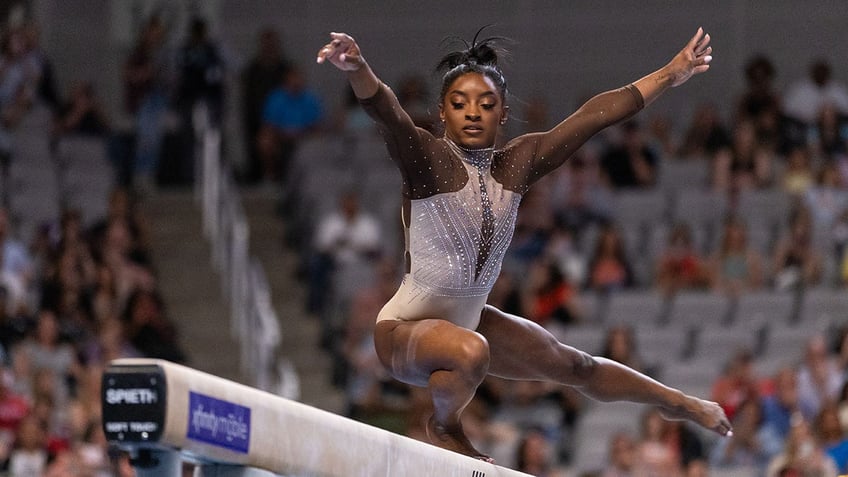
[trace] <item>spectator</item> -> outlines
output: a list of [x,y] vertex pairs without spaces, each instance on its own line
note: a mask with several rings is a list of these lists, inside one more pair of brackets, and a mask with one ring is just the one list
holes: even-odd
[[817,443],[806,420],[802,419],[794,419],[782,453],[774,457],[767,466],[766,477],[803,476],[833,476],[837,475],[836,465]]
[[706,159],[713,156],[720,150],[730,145],[730,136],[720,116],[716,105],[712,103],[705,103],[698,106],[693,115],[689,126],[684,135],[684,139],[679,151],[680,156],[685,159]]
[[109,267],[101,263],[96,265],[96,275],[93,286],[87,294],[86,298],[92,317],[94,323],[100,325],[118,317],[120,313],[120,307],[118,301],[118,292],[113,271]]
[[529,272],[528,281],[525,285],[523,315],[545,327],[553,325],[564,325],[573,324],[580,321],[581,316],[576,298],[577,290],[566,278],[558,265],[549,259],[540,259],[532,263]]
[[[210,39],[207,22],[203,18],[196,17],[191,19],[188,30],[188,35],[177,56],[177,76],[176,105],[183,115],[191,113],[194,106],[201,102],[206,105],[212,122],[217,124],[223,107],[224,93],[225,66],[224,59],[218,46]],[[192,128],[191,134],[195,134]]]
[[16,378],[12,370],[3,365],[0,368],[0,463],[4,462],[8,457],[9,451],[14,442],[20,424],[29,413],[31,406],[30,402],[22,395],[16,392],[13,388]]
[[724,222],[721,240],[719,246],[711,260],[713,288],[732,296],[736,296],[749,291],[759,289],[763,282],[762,257],[756,250],[748,245],[746,228],[741,220],[731,217]]
[[759,189],[769,186],[772,181],[772,159],[770,153],[757,142],[755,125],[749,121],[742,121],[735,126],[730,146],[717,151],[712,160],[712,182],[715,190],[727,193],[735,193],[741,190]]
[[167,107],[166,99],[169,92],[169,68],[166,51],[164,47],[165,27],[161,18],[155,15],[147,20],[140,33],[136,45],[124,65],[123,78],[126,111],[134,117],[136,130],[135,139],[135,155],[130,179],[134,187],[145,193],[150,192],[154,185],[165,131],[164,118]]
[[56,86],[52,63],[48,58],[46,53],[40,45],[40,29],[34,21],[28,21],[22,27],[22,32],[25,52],[24,60],[29,67],[29,77],[32,84],[36,99],[54,110],[59,106],[59,97]]
[[711,399],[721,405],[728,417],[732,420],[739,406],[744,402],[758,397],[757,384],[753,369],[753,356],[749,350],[743,349],[738,351],[731,357],[722,374],[713,384]]
[[805,350],[804,360],[799,367],[798,374],[798,390],[799,408],[809,423],[813,421],[824,406],[836,402],[840,392],[845,382],[842,371],[835,357],[829,353],[828,345],[823,335],[817,334],[808,339]]
[[788,435],[790,430],[793,417],[798,416],[802,418],[799,399],[798,378],[796,369],[792,367],[785,367],[777,372],[774,381],[774,392],[764,397],[762,402],[763,414],[763,427],[768,427],[782,442]]
[[0,265],[0,278],[6,291],[6,311],[14,315],[19,311],[28,309],[27,298],[27,293],[35,273],[33,261],[27,249],[22,243],[15,239],[11,226],[9,212],[5,207],[0,206]]
[[746,400],[739,405],[735,416],[733,420],[734,432],[732,437],[718,440],[710,455],[710,464],[718,468],[749,467],[758,469],[762,472],[772,458],[780,453],[784,441],[777,435],[772,427],[762,426],[763,419],[761,403],[759,399],[755,397]]
[[[110,223],[116,220],[122,221],[126,224],[133,249],[132,254],[141,264],[149,261],[145,256],[149,248],[150,240],[149,227],[146,217],[140,212],[136,198],[128,188],[118,187],[111,191],[108,203],[107,214],[92,225],[87,234],[91,242],[92,250],[98,252],[104,248]],[[95,253],[96,257],[102,257],[101,253]]]
[[588,288],[597,291],[606,292],[629,287],[633,285],[633,272],[629,261],[626,256],[623,240],[617,228],[611,223],[602,228],[597,239],[595,250],[589,260],[588,273]]
[[663,419],[658,409],[654,408],[647,408],[642,415],[640,431],[640,436],[637,446],[637,470],[633,475],[642,475],[640,472],[646,475],[671,476],[677,475],[681,471],[679,450],[670,440],[670,422]]
[[758,138],[763,139],[774,135],[776,131],[769,129],[780,124],[772,124],[771,118],[780,114],[780,99],[773,85],[776,74],[774,66],[770,58],[762,54],[758,54],[749,59],[745,66],[746,89],[738,100],[735,121],[750,121],[754,123]]
[[136,290],[129,298],[123,318],[127,333],[127,338],[132,346],[137,349],[147,357],[163,359],[178,363],[183,363],[188,359],[178,343],[178,333],[174,325],[165,314],[164,305],[158,293],[150,290]]
[[[18,344],[15,359],[25,359],[31,370],[47,370],[52,381],[52,387],[56,390],[55,397],[58,405],[63,406],[72,392],[71,383],[78,379],[82,371],[74,348],[61,340],[59,325],[55,313],[49,310],[43,309],[39,312],[35,331],[33,335]],[[33,389],[33,393],[37,390]]]
[[59,108],[54,127],[54,132],[57,136],[66,135],[76,135],[102,137],[109,133],[109,123],[97,99],[92,82],[78,82],[72,87],[68,101]]
[[525,432],[519,443],[516,454],[516,470],[538,477],[565,477],[564,470],[554,465],[554,455],[551,444],[548,438],[541,429],[535,429],[531,428]]
[[551,180],[551,203],[554,208],[556,224],[560,227],[572,230],[576,239],[580,239],[587,228],[601,223],[610,218],[611,198],[611,191],[601,184],[600,173],[597,160],[581,149],[571,157],[564,167],[541,181]]
[[802,204],[809,210],[812,215],[814,231],[828,231],[832,229],[841,213],[848,208],[848,193],[844,188],[837,165],[831,160],[822,165],[818,172],[815,184],[807,188],[802,198]]
[[16,443],[9,457],[9,471],[12,476],[41,476],[47,466],[48,454],[46,446],[46,433],[42,423],[34,416],[28,416],[21,422]]
[[694,246],[690,226],[685,223],[678,223],[670,230],[667,244],[657,260],[655,285],[663,292],[668,295],[672,295],[682,289],[702,289],[708,284],[708,274],[706,265]]
[[262,179],[262,167],[256,147],[256,138],[262,124],[263,108],[268,95],[278,84],[280,79],[289,67],[289,62],[283,54],[278,32],[272,27],[266,27],[259,33],[257,46],[255,54],[248,65],[242,72],[241,80],[242,84],[242,103],[243,125],[247,150],[247,169],[245,173],[245,179],[250,183],[254,183]]
[[656,172],[659,165],[659,157],[646,143],[640,125],[632,119],[621,126],[623,138],[620,145],[612,146],[602,156],[601,165],[609,184],[615,189],[633,187],[647,188],[653,186],[656,181]]
[[372,214],[362,209],[358,194],[352,191],[346,191],[339,196],[337,209],[320,219],[315,234],[313,248],[314,255],[310,265],[310,311],[318,313],[324,321],[324,345],[332,345],[331,341],[340,324],[337,316],[339,311],[347,307],[354,290],[359,287],[372,283],[371,271],[372,265],[380,255],[382,246],[379,223]]
[[636,339],[632,328],[622,325],[620,326],[614,326],[608,329],[600,352],[600,356],[611,359],[641,372],[651,374],[647,369],[645,364],[639,355]]
[[257,138],[257,150],[263,166],[262,180],[285,183],[288,177],[288,170],[300,140],[318,128],[323,118],[322,108],[320,99],[308,86],[303,72],[293,64],[281,77],[279,86],[268,95],[263,107],[262,122]]
[[832,161],[842,158],[848,153],[848,114],[844,113],[840,113],[834,105],[828,103],[823,106],[819,115],[816,127],[818,134],[817,140],[813,147],[816,154],[825,160]]
[[782,187],[785,192],[794,197],[799,197],[804,195],[814,184],[814,178],[811,163],[810,152],[808,147],[799,145],[791,148],[788,153],[786,159],[787,167],[783,174],[782,181]]
[[133,239],[128,222],[121,218],[112,218],[109,222],[98,250],[100,254],[99,260],[109,267],[114,277],[119,305],[125,304],[131,294],[138,290],[152,291],[156,283],[154,274],[149,262],[149,258],[144,251],[137,246],[137,242]]
[[833,79],[831,65],[826,59],[817,59],[811,63],[807,77],[797,81],[788,88],[784,97],[783,104],[785,113],[790,117],[808,126],[814,125],[822,110],[828,104],[832,105],[840,114],[848,115],[848,88],[842,83]]
[[[545,246],[542,257],[543,260],[549,260],[556,265],[563,275],[565,280],[572,284],[581,284],[586,282],[586,258],[581,250],[573,229],[557,224],[553,228]],[[575,306],[574,311],[579,319],[585,318],[579,306]]]
[[30,81],[28,67],[25,56],[26,52],[26,40],[22,29],[18,27],[13,27],[4,32],[0,38],[0,158],[4,163],[9,160],[12,149],[12,139],[11,132],[29,110],[35,97],[34,85]]
[[811,215],[808,209],[804,207],[798,207],[792,214],[789,224],[789,229],[778,242],[774,250],[773,267],[775,271],[775,287],[779,290],[808,287],[816,284],[820,281],[822,273],[822,257],[813,245],[813,232]]
[[601,474],[601,477],[633,477],[637,465],[637,459],[636,455],[637,445],[633,437],[625,432],[621,431],[614,434],[610,441],[609,458],[609,462]]
[[828,404],[821,409],[814,422],[814,429],[822,446],[827,454],[834,462],[840,474],[845,474],[848,470],[848,439],[840,423],[838,407],[834,404]]

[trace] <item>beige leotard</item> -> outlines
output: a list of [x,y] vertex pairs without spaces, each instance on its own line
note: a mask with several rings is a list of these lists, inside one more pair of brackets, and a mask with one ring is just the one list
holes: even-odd
[[523,194],[531,184],[560,165],[593,134],[611,124],[632,115],[643,106],[642,97],[633,85],[603,93],[590,100],[575,113],[548,132],[526,134],[511,141],[502,149],[466,150],[446,138],[436,138],[430,132],[416,127],[387,86],[381,85],[374,97],[360,101],[365,109],[376,121],[392,158],[399,168],[403,179],[403,219],[406,243],[406,272],[399,289],[379,313],[377,320],[402,320],[445,319],[459,326],[476,329],[488,295],[500,271],[502,262],[512,237],[519,204]]

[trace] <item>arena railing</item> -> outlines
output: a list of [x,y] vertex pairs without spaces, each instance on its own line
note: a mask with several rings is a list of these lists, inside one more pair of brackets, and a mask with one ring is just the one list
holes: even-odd
[[287,398],[297,398],[297,386],[278,382],[284,379],[297,380],[291,372],[279,373],[278,369],[292,370],[290,366],[280,366],[279,355],[282,336],[278,317],[273,307],[270,290],[262,264],[251,256],[249,248],[250,229],[231,167],[221,157],[221,130],[210,122],[205,107],[201,104],[194,110],[195,142],[195,198],[201,207],[203,232],[211,246],[211,261],[220,277],[221,294],[229,302],[230,332],[240,345],[240,370],[253,386],[266,391],[275,386],[288,390]]

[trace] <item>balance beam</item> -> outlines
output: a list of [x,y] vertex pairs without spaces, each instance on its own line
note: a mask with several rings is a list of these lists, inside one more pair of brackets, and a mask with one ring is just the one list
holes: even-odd
[[200,462],[259,469],[281,475],[336,477],[360,476],[365,477],[431,476],[442,477],[529,477],[523,473],[497,466],[384,430],[187,367],[157,359],[121,359],[112,361],[103,376],[101,393],[104,431],[109,442],[130,450],[165,450],[182,454]]

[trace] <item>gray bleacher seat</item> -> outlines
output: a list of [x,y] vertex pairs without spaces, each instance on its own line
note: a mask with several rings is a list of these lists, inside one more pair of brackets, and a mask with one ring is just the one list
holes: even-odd
[[720,234],[720,226],[727,214],[728,208],[727,200],[725,195],[698,188],[685,188],[676,192],[670,201],[669,217],[672,223],[687,223],[691,227],[694,242],[699,251],[706,253],[714,251],[716,243]]
[[778,188],[768,189],[746,190],[740,192],[736,212],[750,227],[759,222],[770,228],[781,228],[787,223],[792,204],[791,196],[782,189]]
[[808,340],[813,336],[825,330],[802,326],[775,326],[770,326],[766,333],[763,350],[760,356],[761,360],[765,361],[778,359],[782,362],[789,363],[800,361],[804,354],[804,349]]
[[681,360],[689,345],[690,337],[689,331],[680,327],[660,327],[652,328],[642,327],[634,331],[637,353],[648,367],[661,367],[670,361]]
[[754,362],[754,375],[760,378],[774,378],[780,370],[787,367],[796,368],[801,358],[794,351],[793,353],[773,355],[763,355],[757,356]]
[[710,161],[699,159],[680,159],[676,160],[668,160],[662,161],[659,168],[658,185],[662,189],[674,192],[685,189],[696,189],[700,188],[705,189],[708,184]]
[[799,316],[799,325],[821,329],[831,326],[841,327],[848,325],[848,294],[844,290],[827,288],[813,288],[805,291],[802,298]]
[[713,359],[706,359],[702,360],[689,360],[676,362],[672,361],[664,365],[660,373],[660,380],[664,383],[670,386],[678,389],[688,394],[704,398],[709,397],[713,385],[719,375],[725,363],[717,361]]
[[603,322],[611,325],[623,324],[635,327],[653,327],[664,312],[666,303],[664,297],[656,291],[632,290],[620,290],[611,293]]
[[752,353],[756,353],[759,347],[760,337],[760,331],[746,328],[726,327],[705,327],[696,334],[697,335],[694,351],[693,360],[709,360],[715,362],[721,362],[736,354],[737,351],[746,350]]
[[687,188],[677,192],[670,201],[670,217],[672,221],[693,223],[700,222],[713,224],[721,222],[725,217],[728,211],[727,196],[717,192],[695,188]]
[[698,328],[709,326],[717,326],[726,322],[730,308],[730,301],[725,295],[709,291],[680,291],[673,297],[666,321],[671,326],[692,326]]
[[645,405],[627,402],[612,402],[593,405],[581,415],[577,427],[577,440],[571,467],[579,471],[588,471],[602,469],[608,461],[610,439],[618,432],[625,432],[633,436],[638,436],[641,417],[647,408]]
[[56,145],[55,156],[60,166],[64,169],[77,170],[98,173],[105,170],[111,170],[112,166],[108,159],[107,146],[105,139],[99,137],[72,135],[61,137]]
[[105,140],[96,137],[68,136],[62,138],[57,144],[55,158],[58,166],[61,198],[64,206],[77,209],[81,212],[84,225],[91,225],[107,213],[109,197],[115,186],[115,171],[108,159]]
[[733,312],[732,320],[735,326],[744,326],[756,328],[768,323],[788,323],[796,305],[796,296],[791,293],[782,293],[774,291],[754,291],[741,294],[737,300]]
[[663,191],[654,188],[650,189],[624,189],[616,191],[612,198],[613,202],[612,208],[615,220],[620,223],[639,224],[650,224],[664,222],[666,215],[667,197]]
[[604,344],[605,337],[607,332],[605,328],[595,325],[588,325],[584,326],[570,326],[550,329],[560,342],[591,354],[596,354],[600,352]]
[[666,219],[666,206],[667,198],[664,192],[658,189],[626,189],[617,191],[612,197],[612,204],[613,218],[620,228],[628,256],[633,260],[643,256],[647,247],[648,239],[648,231],[657,225],[664,224]]

